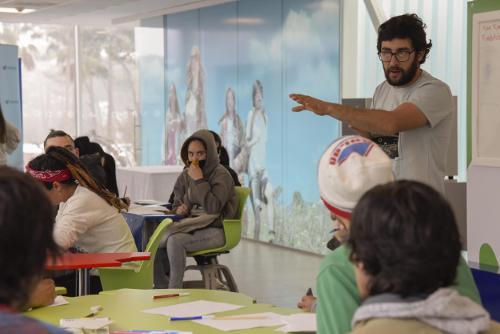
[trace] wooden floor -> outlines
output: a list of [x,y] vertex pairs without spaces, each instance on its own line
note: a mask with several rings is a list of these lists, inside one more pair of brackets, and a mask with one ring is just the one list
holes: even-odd
[[[271,304],[284,307],[296,307],[297,302],[305,293],[310,286],[314,290],[316,276],[318,272],[322,256],[288,249],[268,244],[243,239],[239,245],[228,254],[219,256],[219,262],[229,267],[237,283],[240,292],[252,297],[259,303]],[[193,272],[186,272],[185,280],[199,279],[200,275]]]

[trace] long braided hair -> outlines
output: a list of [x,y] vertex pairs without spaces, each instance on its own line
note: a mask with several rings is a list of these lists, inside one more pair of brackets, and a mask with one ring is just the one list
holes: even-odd
[[[28,163],[27,169],[30,174],[37,174],[37,172],[55,172],[68,170],[71,175],[68,179],[59,182],[63,184],[77,184],[90,190],[102,198],[110,205],[118,209],[119,211],[123,209],[128,210],[128,205],[104,187],[95,181],[85,166],[80,161],[77,157],[66,149],[61,147],[50,147],[46,153],[37,157]],[[33,176],[38,179],[50,190],[53,182]]]

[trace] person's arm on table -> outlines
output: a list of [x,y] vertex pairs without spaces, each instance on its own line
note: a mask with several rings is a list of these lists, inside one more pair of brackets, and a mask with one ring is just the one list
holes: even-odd
[[55,287],[55,282],[51,279],[42,279],[37,285],[34,290],[31,294],[28,305],[28,308],[33,308],[52,305],[56,296]]

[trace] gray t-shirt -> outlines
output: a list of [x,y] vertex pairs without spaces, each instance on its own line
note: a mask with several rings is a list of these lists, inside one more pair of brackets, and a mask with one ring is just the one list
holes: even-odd
[[444,194],[444,180],[447,154],[451,135],[453,116],[456,112],[449,87],[443,82],[435,78],[423,70],[420,76],[412,85],[399,87],[390,85],[386,80],[376,88],[373,98],[371,108],[391,111],[404,103],[412,103],[422,111],[428,120],[428,125],[408,131],[399,132],[398,145],[398,156],[393,160],[396,179],[407,179],[420,181],[432,186],[437,190]]

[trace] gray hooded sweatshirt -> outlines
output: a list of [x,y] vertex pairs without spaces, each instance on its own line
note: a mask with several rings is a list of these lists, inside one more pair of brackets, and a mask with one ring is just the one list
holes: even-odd
[[460,296],[454,289],[442,288],[436,291],[425,299],[412,298],[404,299],[397,295],[393,294],[384,294],[367,298],[357,310],[352,320],[353,328],[356,323],[375,318],[406,318],[416,319],[441,331],[448,333],[474,334],[487,330],[490,325],[490,317],[483,307],[466,297]]
[[213,227],[222,227],[222,221],[226,218],[236,218],[238,206],[234,186],[234,182],[228,171],[220,164],[213,135],[207,130],[200,130],[196,132],[185,141],[181,149],[181,157],[187,166],[189,165],[188,156],[188,147],[191,141],[195,139],[202,141],[206,145],[207,154],[206,163],[202,168],[203,178],[195,181],[188,174],[187,167],[178,178],[174,187],[174,197],[173,210],[176,210],[183,203],[187,205],[190,213],[187,217],[177,222],[170,225],[167,229],[166,238],[173,234],[181,232],[187,233],[210,226]]

